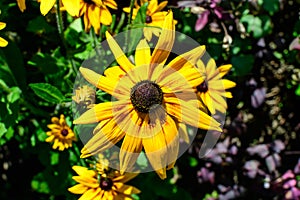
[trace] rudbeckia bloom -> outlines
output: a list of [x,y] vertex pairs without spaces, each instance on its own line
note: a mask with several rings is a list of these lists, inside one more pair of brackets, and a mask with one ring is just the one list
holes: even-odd
[[89,31],[92,26],[98,35],[100,31],[100,24],[109,25],[112,23],[112,17],[110,12],[108,8],[109,7],[113,9],[117,9],[117,5],[115,1],[113,0],[80,0],[80,7],[79,16],[85,15],[84,16],[85,31]]
[[17,4],[21,12],[24,12],[26,8],[25,0],[17,0]]
[[214,60],[210,59],[205,68],[205,65],[200,59],[197,63],[197,67],[200,73],[205,76],[205,80],[201,84],[196,87],[197,93],[202,101],[207,107],[211,114],[215,114],[217,110],[223,113],[226,113],[227,105],[226,100],[224,97],[228,98],[232,98],[232,93],[225,90],[230,88],[235,87],[235,83],[231,81],[226,79],[222,79],[223,76],[227,74],[230,70],[232,66],[231,64],[220,66],[218,69]]
[[113,177],[107,176],[103,177],[103,174],[100,174],[100,178],[98,179],[99,173],[95,170],[89,170],[88,168],[80,166],[73,166],[72,169],[79,175],[72,177],[78,184],[68,189],[69,192],[76,194],[83,194],[79,199],[86,200],[104,200],[125,199],[129,199],[127,200],[133,199],[130,195],[140,193],[140,190],[132,186],[124,184],[138,175],[133,173],[121,175],[114,175]]
[[[8,42],[4,39],[1,37],[0,38],[0,47],[6,47],[8,44]],[[4,29],[6,27],[6,23],[2,22],[0,22],[0,30]]]
[[[149,41],[151,40],[152,36],[153,33],[157,36],[159,35],[160,31],[158,28],[162,28],[165,18],[167,14],[167,11],[162,11],[167,5],[168,1],[162,1],[159,5],[157,0],[149,0],[151,1],[144,0],[140,0],[140,4],[143,5],[146,3],[148,3],[146,14],[146,18],[145,21],[147,26],[149,26],[148,28],[144,28],[144,32],[145,38]],[[136,16],[140,8],[140,7],[136,2],[134,10],[133,8],[132,18],[135,19]],[[126,12],[128,13],[130,12],[130,8],[128,7],[123,9],[125,13]],[[176,23],[176,20],[174,20],[174,23]],[[150,28],[151,26],[156,28]]]
[[117,43],[107,31],[106,36],[108,44],[119,66],[109,68],[101,75],[89,69],[81,67],[80,70],[85,79],[97,87],[113,96],[117,100],[110,102],[106,102],[97,104],[91,109],[82,114],[79,118],[74,121],[75,124],[86,124],[100,122],[94,130],[94,134],[82,150],[82,158],[97,154],[102,151],[111,147],[124,137],[119,156],[121,173],[131,169],[143,148],[153,168],[162,179],[166,178],[166,167],[171,168],[173,167],[178,155],[180,132],[179,127],[181,123],[204,129],[221,130],[218,122],[199,109],[194,88],[202,82],[199,72],[195,69],[196,62],[203,54],[205,50],[205,46],[200,46],[177,57],[164,66],[172,48],[175,39],[175,35],[173,19],[173,15],[171,11],[166,17],[161,34],[153,52],[151,53],[149,45],[145,39],[141,40],[138,45],[135,52],[135,65],[128,59]]
[[52,130],[45,133],[49,136],[45,141],[50,143],[54,142],[52,147],[53,149],[57,149],[58,147],[58,150],[62,151],[72,146],[72,142],[77,140],[74,133],[70,127],[66,124],[65,118],[63,114],[61,114],[60,117],[60,119],[56,117],[52,117],[51,121],[52,123],[47,126],[47,127]]

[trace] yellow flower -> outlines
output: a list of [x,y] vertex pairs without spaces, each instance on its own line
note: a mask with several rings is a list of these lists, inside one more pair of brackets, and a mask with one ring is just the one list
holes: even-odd
[[227,104],[224,97],[228,98],[232,98],[232,93],[224,90],[235,87],[235,83],[231,81],[226,79],[222,79],[223,76],[227,74],[230,70],[232,66],[231,64],[220,66],[218,69],[214,60],[210,59],[205,67],[204,63],[200,59],[197,63],[197,66],[201,74],[205,75],[205,80],[201,84],[196,87],[197,93],[202,101],[207,107],[211,114],[215,114],[217,110],[225,114],[227,108]]
[[84,16],[85,31],[89,31],[92,26],[98,35],[100,31],[100,24],[109,25],[112,23],[112,17],[110,12],[107,7],[109,7],[113,9],[117,9],[117,5],[115,1],[113,0],[80,0],[80,7],[79,16],[85,15]]
[[140,193],[140,190],[132,186],[124,184],[138,175],[133,173],[121,175],[116,175],[112,177],[108,176],[103,177],[101,173],[99,180],[98,177],[99,173],[94,170],[90,170],[85,167],[79,166],[73,166],[72,169],[79,175],[71,177],[80,184],[78,184],[68,189],[69,192],[76,194],[82,194],[79,200],[105,200],[126,199],[128,200],[133,199],[130,195]]
[[[63,9],[64,9],[72,16],[78,16],[79,8],[79,0],[61,0],[60,2],[62,3]],[[56,0],[38,0],[40,3],[40,10],[43,15],[45,15],[53,8],[56,3]]]
[[[146,3],[148,3],[146,14],[146,18],[145,21],[147,26],[150,26],[144,28],[144,35],[147,40],[150,41],[152,37],[152,34],[156,34],[154,35],[159,36],[160,30],[156,27],[162,28],[165,18],[167,14],[167,11],[162,11],[167,5],[168,1],[162,1],[159,5],[157,0],[149,0],[151,1],[145,0],[140,0],[140,4],[143,5]],[[133,17],[134,20],[136,16],[140,8],[140,7],[136,2],[132,17]],[[128,13],[130,12],[130,8],[128,7],[123,9],[125,13],[126,12]],[[174,20],[175,25],[176,24],[177,20]]]
[[52,147],[53,149],[57,149],[58,147],[58,150],[62,151],[72,146],[72,142],[75,141],[76,141],[76,139],[75,135],[71,129],[66,123],[65,118],[63,114],[61,114],[59,119],[56,117],[52,117],[51,121],[52,123],[47,126],[47,127],[52,130],[46,133],[49,137],[44,141],[49,142],[54,142]]
[[26,8],[25,0],[17,0],[17,4],[21,12],[24,12]]
[[161,34],[153,52],[151,53],[149,45],[145,39],[140,41],[135,52],[135,65],[130,62],[120,47],[107,31],[106,36],[108,44],[117,61],[120,66],[110,67],[104,72],[104,76],[97,73],[89,69],[81,67],[80,70],[85,79],[100,89],[108,93],[114,97],[116,101],[100,103],[84,113],[80,117],[74,121],[74,124],[86,124],[100,122],[94,130],[94,135],[82,149],[82,158],[94,155],[113,146],[124,137],[119,156],[121,172],[131,169],[143,148],[153,168],[162,179],[166,178],[166,167],[171,168],[173,167],[178,155],[180,133],[185,131],[178,130],[181,123],[187,124],[204,129],[211,129],[221,131],[219,127],[220,124],[199,109],[197,100],[193,101],[187,101],[191,99],[197,99],[194,88],[202,82],[199,72],[195,68],[196,62],[203,54],[205,50],[205,46],[200,46],[190,51],[178,56],[165,66],[164,66],[172,48],[175,39],[175,35],[173,19],[173,15],[170,11],[165,20]]
[[[0,47],[6,47],[8,44],[8,42],[4,39],[1,37],[0,38]],[[2,22],[0,22],[0,30],[4,29],[6,27],[6,23]]]
[[87,106],[85,107],[90,108],[92,107],[94,102],[95,102],[95,93],[94,89],[88,86],[89,85],[85,85],[81,87],[76,88],[75,94],[72,98],[76,103],[81,105],[83,106]]

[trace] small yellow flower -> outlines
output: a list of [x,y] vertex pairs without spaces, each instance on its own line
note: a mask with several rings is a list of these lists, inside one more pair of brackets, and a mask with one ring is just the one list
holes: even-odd
[[226,99],[224,97],[228,98],[232,98],[232,93],[224,90],[237,86],[234,82],[226,79],[222,79],[223,76],[227,74],[230,70],[232,66],[231,64],[220,66],[218,69],[214,60],[210,59],[205,67],[204,63],[200,59],[197,63],[197,66],[200,73],[204,75],[205,77],[204,81],[196,87],[198,95],[202,101],[207,107],[211,114],[215,114],[217,110],[223,113],[227,112],[226,111],[227,107]]
[[79,175],[71,177],[79,184],[67,189],[70,192],[76,194],[83,194],[79,199],[86,200],[103,200],[132,199],[131,195],[140,193],[140,190],[132,186],[124,184],[138,175],[137,173],[130,173],[122,175],[115,173],[114,176],[105,176],[97,171],[95,170],[89,170],[88,168],[80,166],[73,166],[72,169]]
[[21,12],[24,12],[26,8],[25,0],[17,0],[17,4]]
[[85,85],[81,87],[76,88],[75,95],[71,98],[78,104],[84,106],[86,106],[86,108],[90,108],[94,105],[95,99],[95,90],[91,87],[87,86],[89,85]]
[[[140,0],[141,7],[143,4],[148,3],[146,14],[145,25],[150,26],[144,28],[144,35],[147,40],[150,41],[152,37],[152,34],[159,36],[161,30],[157,28],[162,28],[163,24],[164,21],[168,12],[166,11],[162,11],[167,5],[168,1],[162,1],[159,5],[157,0],[149,0],[151,1],[145,0]],[[133,17],[134,20],[136,16],[140,8],[140,7],[136,2],[132,17]],[[126,12],[128,13],[130,12],[130,8],[128,7],[123,9],[125,13]],[[176,24],[177,20],[173,20],[173,23]]]
[[[6,47],[8,44],[8,42],[4,39],[1,37],[0,38],[0,47]],[[4,29],[6,27],[6,23],[2,22],[0,22],[0,30]]]
[[52,130],[45,133],[49,136],[45,141],[50,143],[54,142],[52,147],[53,149],[57,149],[58,147],[58,150],[62,151],[72,146],[72,142],[77,140],[74,133],[70,127],[66,124],[65,118],[63,114],[61,114],[59,119],[56,117],[52,117],[51,122],[53,123],[46,126],[50,129]]
[[115,1],[113,0],[80,0],[80,7],[79,16],[83,15],[85,27],[85,31],[87,32],[89,31],[91,27],[93,27],[95,31],[95,33],[99,34],[101,24],[108,25],[112,24],[112,17],[110,12],[108,8],[109,7],[113,9],[117,9],[117,5]]

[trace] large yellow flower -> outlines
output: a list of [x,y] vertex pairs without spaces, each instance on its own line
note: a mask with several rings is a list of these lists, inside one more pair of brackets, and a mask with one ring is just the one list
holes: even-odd
[[145,39],[141,40],[136,49],[135,56],[135,65],[130,62],[117,43],[107,31],[106,35],[108,44],[117,61],[120,66],[111,67],[104,72],[104,76],[97,73],[89,69],[81,67],[80,70],[85,79],[97,87],[113,96],[117,100],[110,102],[105,102],[96,105],[91,109],[82,114],[79,118],[74,121],[75,124],[86,124],[100,122],[94,130],[94,135],[83,148],[81,157],[87,157],[98,153],[113,146],[124,137],[119,156],[121,172],[131,169],[143,148],[153,168],[163,180],[166,176],[166,167],[171,168],[173,167],[178,155],[180,133],[185,131],[180,131],[181,124],[187,124],[204,129],[211,129],[220,131],[219,123],[200,110],[194,88],[201,83],[203,79],[195,68],[196,62],[203,54],[205,50],[205,46],[200,46],[188,52],[178,56],[173,60],[164,66],[172,48],[174,41],[175,35],[173,19],[173,15],[171,11],[166,17],[161,34],[153,52],[151,53],[149,45]]
[[[140,193],[140,190],[132,186],[124,184],[138,175],[137,173],[127,173],[123,175],[117,174],[115,172],[114,176],[103,176],[103,174],[99,174],[96,170],[89,170],[88,168],[80,166],[72,166],[73,170],[79,175],[71,177],[80,184],[78,184],[68,189],[71,193],[78,194],[82,194],[79,200],[105,200],[126,199],[128,200],[133,199],[130,195]],[[100,176],[98,179],[98,174]]]
[[91,27],[93,27],[96,33],[99,34],[101,24],[108,25],[112,24],[112,17],[110,12],[107,7],[109,7],[113,9],[117,9],[117,5],[115,1],[113,0],[80,0],[80,9],[79,16],[85,15],[84,16],[85,31],[89,31]]
[[53,149],[57,149],[58,147],[58,150],[62,151],[72,146],[72,142],[77,140],[74,133],[70,127],[66,124],[65,118],[63,114],[61,114],[60,117],[60,119],[56,117],[52,117],[51,122],[52,120],[52,124],[49,124],[47,127],[52,130],[45,133],[49,136],[45,141],[50,143],[54,142],[52,147]]
[[[165,18],[167,14],[167,11],[162,11],[167,5],[168,1],[164,1],[158,4],[158,0],[149,0],[151,1],[145,0],[140,0],[140,4],[143,5],[146,3],[148,3],[146,14],[146,18],[145,21],[147,26],[149,26],[149,27],[144,29],[144,33],[145,37],[149,42],[152,38],[152,34],[154,34],[158,37],[160,30],[153,27],[157,27],[162,28]],[[132,15],[132,16],[134,20],[136,16],[140,8],[140,7],[136,2]],[[130,8],[128,7],[123,9],[124,11],[128,13],[130,12]],[[174,23],[176,23],[176,20],[174,20]],[[148,28],[151,27],[153,28]]]
[[24,12],[26,8],[25,0],[17,0],[17,4],[21,12]]
[[95,90],[87,85],[83,85],[82,87],[78,87],[75,91],[75,95],[73,96],[72,97],[73,102],[74,101],[81,106],[83,106],[85,108],[91,108],[93,105],[95,101]]
[[[4,39],[1,37],[0,38],[0,47],[6,47],[8,44],[8,42]],[[0,30],[4,29],[6,27],[6,23],[2,22],[0,22]]]
[[232,98],[232,93],[225,90],[230,88],[235,87],[235,83],[231,81],[226,79],[222,79],[223,76],[227,74],[230,70],[232,66],[231,64],[220,66],[218,69],[214,60],[210,59],[205,67],[204,63],[200,59],[197,63],[198,70],[205,76],[205,80],[201,84],[196,87],[198,95],[202,101],[207,107],[211,113],[211,114],[215,114],[217,110],[223,113],[226,113],[227,105],[226,100],[224,97],[228,98]]

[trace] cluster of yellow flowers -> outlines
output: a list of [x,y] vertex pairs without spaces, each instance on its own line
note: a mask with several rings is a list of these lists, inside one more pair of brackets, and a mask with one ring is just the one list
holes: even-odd
[[[162,29],[144,28],[144,38],[138,43],[134,56],[134,63],[127,57],[110,33],[106,31],[106,38],[109,46],[119,66],[110,67],[105,70],[104,75],[99,74],[87,68],[81,67],[80,71],[84,78],[91,84],[114,97],[116,101],[93,104],[95,93],[87,85],[77,89],[73,99],[76,103],[85,105],[88,110],[72,123],[77,124],[85,124],[98,123],[93,133],[93,137],[87,142],[81,152],[81,158],[100,155],[104,151],[110,148],[123,139],[118,157],[120,164],[120,168],[112,173],[108,173],[107,163],[90,169],[79,166],[73,166],[74,171],[79,175],[72,178],[79,184],[68,189],[71,193],[82,194],[81,199],[111,199],[115,197],[121,199],[131,199],[130,195],[140,192],[139,189],[123,184],[138,174],[127,173],[136,162],[138,156],[143,150],[153,168],[162,180],[166,178],[166,170],[174,167],[179,151],[180,139],[189,140],[186,125],[206,130],[222,131],[220,124],[211,116],[218,112],[225,113],[227,107],[226,98],[232,98],[231,93],[225,90],[235,86],[235,83],[223,78],[231,69],[231,65],[223,65],[217,69],[215,61],[211,59],[205,64],[201,59],[205,51],[205,46],[200,46],[180,55],[169,61],[169,57],[175,40],[175,23],[172,11],[162,11],[167,4],[167,0],[158,4],[157,0],[141,0],[139,5],[136,1],[133,11],[133,18],[135,18],[141,5],[148,3],[145,22],[147,26],[161,27]],[[78,17],[83,16],[86,31],[93,27],[97,34],[100,29],[100,24],[109,25],[113,20],[108,8],[116,9],[118,4],[113,0],[61,0],[61,5],[71,16]],[[63,150],[72,146],[72,142],[76,140],[75,134],[66,123],[63,114],[60,118],[52,117],[52,124],[47,126],[52,130],[47,132],[48,137],[45,141],[53,143],[53,148]],[[40,8],[43,15],[47,14],[55,4],[55,0],[40,0]],[[153,52],[148,43],[153,34],[159,37]],[[25,0],[17,0],[21,11],[25,10]],[[99,163],[103,163],[104,158],[98,158]],[[124,8],[124,12],[130,12],[130,8]]]

